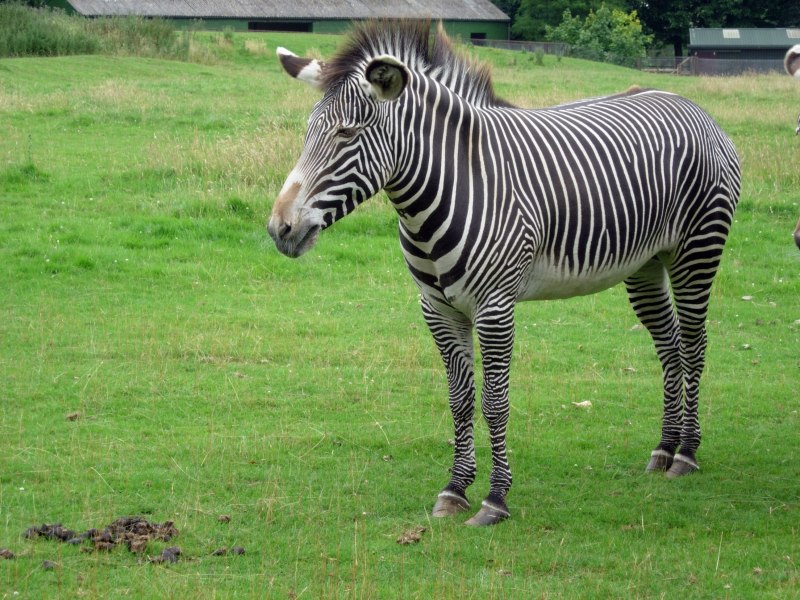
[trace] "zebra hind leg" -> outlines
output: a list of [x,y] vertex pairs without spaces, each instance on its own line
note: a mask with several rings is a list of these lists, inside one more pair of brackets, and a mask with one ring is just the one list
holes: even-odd
[[673,467],[675,453],[680,445],[683,420],[683,372],[680,353],[680,329],[670,293],[667,271],[659,259],[653,258],[637,272],[625,281],[630,302],[637,316],[652,337],[663,372],[663,413],[661,439],[652,453],[646,468],[647,472],[668,471]]
[[[687,252],[683,259],[670,266],[670,274],[674,299],[681,331],[680,355],[683,373],[684,401],[684,415],[680,437],[680,446],[672,466],[667,473],[667,477],[677,477],[696,471],[699,467],[696,460],[696,452],[701,442],[701,430],[698,416],[700,379],[705,366],[705,353],[707,344],[706,321],[712,282],[720,261],[722,244],[705,251]],[[702,255],[703,261],[698,267],[698,255]]]

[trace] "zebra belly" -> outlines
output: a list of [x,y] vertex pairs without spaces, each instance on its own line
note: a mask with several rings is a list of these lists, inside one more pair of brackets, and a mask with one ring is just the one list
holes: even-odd
[[589,270],[579,273],[570,272],[565,268],[559,266],[546,259],[535,260],[522,280],[518,297],[518,301],[561,299],[596,293],[614,286],[637,271],[651,258],[653,254],[639,260],[629,261],[622,265],[613,265],[602,270]]

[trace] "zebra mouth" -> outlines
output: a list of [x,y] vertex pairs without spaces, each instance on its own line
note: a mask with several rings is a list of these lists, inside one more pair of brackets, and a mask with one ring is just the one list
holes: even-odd
[[289,236],[285,238],[275,240],[276,246],[279,251],[285,255],[292,258],[298,258],[312,248],[315,244],[322,228],[320,225],[311,225],[306,228],[301,229],[296,235]]

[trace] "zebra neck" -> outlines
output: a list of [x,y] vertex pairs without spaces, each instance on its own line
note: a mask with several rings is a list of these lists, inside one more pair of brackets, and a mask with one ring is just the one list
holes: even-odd
[[432,221],[442,223],[460,204],[460,210],[466,209],[466,204],[473,201],[473,187],[476,176],[463,166],[473,164],[480,145],[480,110],[465,102],[437,82],[423,78],[416,82],[417,88],[405,103],[397,109],[396,119],[399,124],[395,150],[396,162],[395,177],[385,188],[407,232],[413,237],[427,237],[424,232],[425,224]]

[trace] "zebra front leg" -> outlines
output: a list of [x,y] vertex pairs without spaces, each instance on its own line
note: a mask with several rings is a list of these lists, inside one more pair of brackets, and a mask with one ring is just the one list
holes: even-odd
[[483,384],[481,402],[483,416],[488,425],[492,455],[492,469],[490,479],[490,491],[477,514],[465,523],[477,526],[493,525],[509,517],[510,513],[506,503],[506,497],[512,483],[512,477],[507,457],[506,442],[506,433],[509,416],[509,405],[508,388],[514,336],[513,302],[494,304],[481,310],[475,324],[480,346],[483,366]]
[[475,396],[474,377],[474,358],[471,322],[457,314],[444,315],[423,297],[421,303],[422,309],[426,322],[444,362],[447,375],[449,404],[454,422],[454,460],[449,483],[440,493],[432,511],[433,517],[445,517],[470,509],[470,504],[466,496],[466,489],[475,480],[476,468],[473,429],[473,421]]

